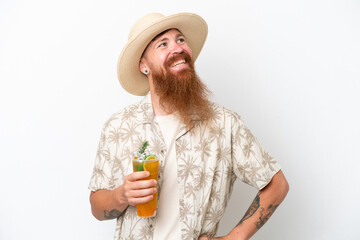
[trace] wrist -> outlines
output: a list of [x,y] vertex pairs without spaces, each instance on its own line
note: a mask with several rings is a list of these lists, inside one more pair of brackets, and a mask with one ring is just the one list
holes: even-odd
[[124,195],[123,187],[122,185],[117,188],[113,189],[115,190],[110,191],[111,197],[111,198],[117,207],[118,209],[122,209],[127,207],[128,204]]

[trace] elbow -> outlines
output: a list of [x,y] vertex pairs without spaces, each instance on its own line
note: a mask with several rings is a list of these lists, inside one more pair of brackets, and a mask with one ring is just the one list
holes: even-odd
[[281,203],[285,198],[289,190],[289,184],[286,179],[281,170],[275,174],[270,182],[266,187],[261,190],[261,193],[263,193],[265,198],[273,199],[271,200],[275,205],[281,204]]
[[282,202],[285,198],[287,194],[289,191],[289,184],[284,175],[282,171],[280,170],[273,178],[268,187],[267,185],[267,189],[268,188],[271,193],[272,191],[273,196],[276,196],[277,200],[277,201]]
[[99,214],[97,214],[97,213],[92,206],[91,210],[92,214],[97,220],[102,221],[106,219],[102,218],[101,218]]
[[284,175],[281,172],[281,176],[280,181],[278,181],[277,187],[279,194],[283,201],[284,198],[285,200],[286,195],[288,194],[289,190],[290,189],[289,184]]
[[288,181],[285,179],[284,178],[283,188],[282,186],[283,190],[284,198],[285,198],[289,191],[290,190]]
[[100,210],[96,208],[96,203],[97,203],[96,201],[95,192],[92,191],[89,198],[90,202],[91,210],[92,215],[98,220],[101,221],[105,220],[99,213]]

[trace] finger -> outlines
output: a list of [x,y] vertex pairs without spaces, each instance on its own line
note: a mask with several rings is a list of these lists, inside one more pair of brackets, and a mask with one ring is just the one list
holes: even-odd
[[[152,193],[156,192],[156,181],[154,180],[147,180],[145,181],[139,181],[131,183],[128,183],[124,185],[124,191],[126,198],[135,197],[133,196],[138,197],[134,195],[134,192],[139,191],[140,194],[144,192],[146,193],[150,192]],[[140,191],[140,190],[144,190],[145,191]]]
[[[124,187],[123,186],[125,197],[128,199],[132,197],[134,197],[134,192],[140,190],[146,190],[153,193],[156,192],[156,188],[157,184],[156,180],[152,179],[148,180],[141,180],[133,182],[125,182]],[[136,195],[135,197],[137,197]]]
[[138,172],[134,172],[126,176],[126,179],[129,181],[137,181],[137,180],[145,178],[149,176],[151,174],[147,171],[140,171]]
[[149,179],[151,180],[139,180],[134,182],[128,183],[131,185],[131,189],[135,189],[133,190],[139,189],[143,189],[147,188],[156,187],[157,185],[157,181],[153,179]]
[[153,199],[153,195],[149,195],[149,196],[137,198],[133,198],[129,199],[128,203],[133,206],[139,204],[147,203],[148,202],[152,200]]
[[128,198],[135,198],[144,197],[150,195],[154,195],[152,194],[156,193],[157,189],[155,188],[145,188],[147,189],[135,190],[129,191],[128,196]]

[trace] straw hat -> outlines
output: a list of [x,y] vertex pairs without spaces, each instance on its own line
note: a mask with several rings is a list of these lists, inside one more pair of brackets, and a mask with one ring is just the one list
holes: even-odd
[[180,13],[167,16],[157,13],[151,13],[139,19],[133,26],[128,37],[128,41],[121,53],[118,60],[117,69],[117,75],[120,83],[125,90],[132,94],[140,96],[142,95],[146,95],[149,90],[149,85],[147,77],[139,71],[139,62],[142,54],[148,44],[155,36],[164,31],[173,28],[179,29],[186,38],[186,40],[192,51],[193,57],[193,61],[195,61],[199,54],[203,46],[207,36],[207,25],[203,18],[195,14],[189,13]]

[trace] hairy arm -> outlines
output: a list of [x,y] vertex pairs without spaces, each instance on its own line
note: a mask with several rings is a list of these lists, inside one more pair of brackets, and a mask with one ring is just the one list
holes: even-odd
[[[223,237],[214,238],[214,239],[243,240],[247,240],[252,236],[264,225],[284,199],[289,189],[289,186],[287,181],[281,170],[277,173],[276,173],[271,181],[264,189],[260,190],[251,204],[244,216],[232,231],[227,235]],[[206,237],[202,237],[198,240],[205,240],[211,238]]]
[[156,191],[156,186],[157,182],[154,180],[140,180],[149,176],[149,172],[145,171],[142,171],[129,174],[125,177],[124,184],[113,190],[107,190],[103,189],[95,192],[92,191],[90,194],[90,198],[91,208],[93,216],[99,220],[106,220],[111,219],[118,218],[125,209],[130,205],[135,206],[136,204],[145,203],[149,201],[153,198],[153,195]]

